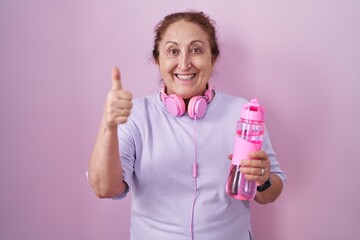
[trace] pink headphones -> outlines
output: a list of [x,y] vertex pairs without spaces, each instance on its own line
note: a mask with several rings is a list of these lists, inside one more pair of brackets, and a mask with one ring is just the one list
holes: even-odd
[[[203,96],[194,96],[190,99],[187,110],[188,114],[191,118],[202,118],[206,112],[207,104],[210,103],[213,97],[213,90],[212,86],[208,83],[208,88]],[[183,99],[175,94],[167,95],[165,91],[165,85],[164,85],[160,94],[161,99],[168,111],[171,115],[176,117],[178,116],[182,116],[186,111],[185,107],[185,103]]]

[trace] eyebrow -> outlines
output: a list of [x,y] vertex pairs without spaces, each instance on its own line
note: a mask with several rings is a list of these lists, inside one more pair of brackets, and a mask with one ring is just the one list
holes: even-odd
[[[202,43],[200,44],[205,45],[203,41],[199,40],[194,40],[190,42],[190,46],[191,45],[195,43]],[[165,45],[169,44],[173,44],[178,45],[178,43],[170,40],[170,41],[165,42]]]

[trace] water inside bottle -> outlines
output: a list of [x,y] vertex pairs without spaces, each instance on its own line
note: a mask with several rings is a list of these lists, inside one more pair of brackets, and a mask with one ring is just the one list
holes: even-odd
[[240,165],[233,165],[232,163],[227,183],[226,192],[232,197],[239,200],[248,200],[254,198],[256,191],[254,191],[254,183],[256,187],[256,182],[254,181],[250,181],[246,180],[245,176],[240,171]]

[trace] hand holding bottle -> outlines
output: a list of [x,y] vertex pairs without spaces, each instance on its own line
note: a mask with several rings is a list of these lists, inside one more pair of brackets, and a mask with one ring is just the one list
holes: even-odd
[[122,88],[121,77],[120,72],[118,68],[112,68],[112,87],[107,96],[107,100],[104,109],[104,114],[103,118],[106,126],[109,128],[116,128],[118,124],[126,123],[131,112],[132,104],[132,94]]
[[268,178],[269,180],[270,174],[270,163],[269,159],[267,155],[264,151],[256,151],[250,153],[250,158],[252,159],[242,160],[241,163],[240,172],[244,174],[245,174],[245,178],[250,181],[256,181],[258,186],[263,185]]
[[[244,174],[246,179],[256,181],[258,186],[263,185],[269,178],[271,174],[270,169],[270,163],[269,159],[267,155],[264,151],[257,151],[250,153],[250,155],[251,159],[243,160],[241,162],[240,172]],[[228,154],[228,158],[231,162],[232,158],[232,154]]]

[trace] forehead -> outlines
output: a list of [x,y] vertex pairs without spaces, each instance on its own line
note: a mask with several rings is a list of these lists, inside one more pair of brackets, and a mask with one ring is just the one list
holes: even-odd
[[169,41],[175,42],[181,44],[186,44],[192,42],[196,40],[200,40],[206,44],[208,43],[208,36],[207,34],[201,27],[194,23],[185,21],[180,21],[178,22],[172,23],[166,30],[162,39],[162,42],[165,43]]

